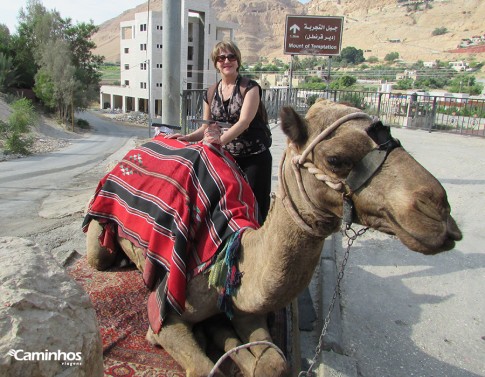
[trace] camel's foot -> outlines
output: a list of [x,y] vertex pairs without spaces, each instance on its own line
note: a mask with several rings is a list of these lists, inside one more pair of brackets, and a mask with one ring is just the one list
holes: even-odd
[[108,250],[100,245],[99,241],[99,237],[103,229],[99,222],[93,219],[89,224],[86,241],[87,253],[87,260],[89,264],[94,268],[98,270],[105,270],[114,265],[116,261],[117,257],[117,253],[108,251]]
[[[165,319],[161,331],[157,335],[149,328],[146,338],[150,343],[162,346],[175,360],[181,367],[185,369],[187,377],[207,377],[215,365],[206,355],[204,351],[200,346],[195,337],[190,324],[183,322],[177,314],[169,313]],[[219,373],[215,376],[222,377]]]
[[[254,356],[255,360],[253,366],[250,376],[261,377],[279,377],[290,376],[290,369],[285,359],[274,347],[267,345],[255,345],[250,347],[250,351]],[[235,316],[232,322],[237,333],[244,343],[250,343],[260,341],[265,341],[272,342],[267,323],[267,315],[260,316]]]
[[[265,341],[272,342],[267,326],[266,316],[252,316],[242,319],[238,319],[237,316],[231,321],[227,320],[223,317],[215,317],[208,321],[204,322],[205,331],[219,348],[227,352],[243,344],[260,341]],[[272,346],[264,345],[253,345],[246,348],[242,348],[236,352],[232,352],[229,356],[238,367],[242,374],[247,377],[281,377],[290,375],[288,367],[284,357]],[[236,326],[245,327],[241,330]]]
[[[216,346],[225,352],[232,350],[237,347],[242,345],[242,343],[228,319],[227,319],[224,314],[221,316],[216,316],[205,322],[202,325],[208,338],[212,340]],[[244,376],[253,376],[253,372],[255,365],[255,359],[254,357],[248,348],[243,348],[236,352],[233,352],[226,358],[230,358],[237,366]]]

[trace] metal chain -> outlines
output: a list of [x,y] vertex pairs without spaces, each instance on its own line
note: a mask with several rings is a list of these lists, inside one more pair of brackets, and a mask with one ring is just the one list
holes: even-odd
[[297,377],[304,376],[311,377],[315,375],[312,371],[318,357],[322,351],[323,342],[330,322],[330,318],[334,308],[337,298],[340,294],[340,284],[344,276],[344,272],[350,253],[350,249],[356,239],[364,234],[369,228],[362,228],[356,232],[350,225],[347,225],[343,232],[347,238],[347,246],[337,277],[336,285],[330,305],[326,316],[324,320],[322,331],[320,335],[318,344],[316,348],[314,356],[307,371],[301,371]]

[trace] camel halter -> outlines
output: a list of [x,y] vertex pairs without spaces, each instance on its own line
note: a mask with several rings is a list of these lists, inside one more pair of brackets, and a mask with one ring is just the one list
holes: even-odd
[[[362,112],[355,112],[342,117],[333,123],[319,134],[305,149],[300,155],[296,155],[291,159],[292,167],[296,177],[298,187],[305,201],[319,219],[324,221],[335,217],[335,215],[319,208],[312,202],[303,184],[301,173],[301,168],[307,168],[309,173],[313,174],[315,178],[323,182],[336,191],[342,191],[345,184],[349,189],[348,193],[343,193],[343,219],[347,229],[352,225],[353,213],[353,203],[350,197],[367,182],[384,162],[389,152],[400,145],[399,141],[390,136],[389,127],[383,126],[379,120]],[[307,157],[313,150],[318,143],[325,139],[341,125],[353,119],[366,119],[372,122],[367,131],[368,135],[378,144],[377,148],[372,150],[357,163],[344,181],[340,180],[336,181],[331,178],[309,161],[305,161]],[[288,148],[284,153],[279,168],[279,177],[280,197],[287,211],[301,229],[317,237],[326,236],[324,232],[314,228],[307,224],[298,211],[288,194],[286,179],[283,173]],[[384,132],[376,132],[376,135],[371,135],[371,129],[378,130],[384,130]]]

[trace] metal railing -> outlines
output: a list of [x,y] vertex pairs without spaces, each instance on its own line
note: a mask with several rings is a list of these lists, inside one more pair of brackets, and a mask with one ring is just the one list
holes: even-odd
[[[270,120],[276,121],[281,107],[286,106],[292,106],[298,113],[305,115],[309,107],[319,98],[325,98],[335,102],[345,103],[361,109],[371,115],[377,116],[386,124],[392,126],[453,133],[485,137],[485,99],[460,98],[445,96],[432,96],[414,93],[410,94],[386,93],[339,90],[317,90],[278,88],[276,89],[264,89],[262,97]],[[192,119],[202,118],[203,110],[203,96],[204,90],[184,90],[182,97],[182,124],[184,132],[190,132],[198,126],[189,121]]]

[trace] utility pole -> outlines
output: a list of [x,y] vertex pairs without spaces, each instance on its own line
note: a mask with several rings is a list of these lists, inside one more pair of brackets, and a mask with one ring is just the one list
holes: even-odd
[[181,10],[182,2],[178,0],[164,0],[162,10],[162,22],[163,26],[162,37],[162,41],[163,45],[162,50],[162,123],[167,125],[176,126],[180,126],[180,107],[181,85],[180,83],[181,61],[180,57],[181,53]]

